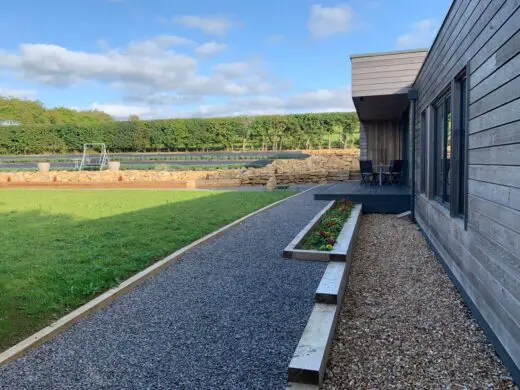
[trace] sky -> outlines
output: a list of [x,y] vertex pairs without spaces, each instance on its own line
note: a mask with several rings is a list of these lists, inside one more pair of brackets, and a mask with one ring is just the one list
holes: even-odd
[[275,114],[301,112],[352,111],[353,107],[350,90],[351,80],[350,54],[430,47],[450,5],[451,0],[361,0],[341,1],[315,0],[48,0],[17,0],[4,3],[0,15],[0,95],[40,100],[48,108],[60,106],[83,110],[100,109],[120,119],[136,114],[143,119],[177,117]]

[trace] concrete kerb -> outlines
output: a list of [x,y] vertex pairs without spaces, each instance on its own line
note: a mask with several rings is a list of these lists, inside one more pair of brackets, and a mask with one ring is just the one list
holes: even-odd
[[295,237],[286,247],[283,252],[283,257],[291,259],[307,260],[311,260],[328,261],[328,252],[323,252],[311,250],[302,250],[296,249],[300,243],[307,235],[313,228],[319,224],[324,214],[334,205],[335,201],[331,201],[298,233]]
[[362,210],[362,205],[359,204],[355,206],[348,221],[346,222],[337,238],[336,243],[331,251],[324,251],[296,249],[311,230],[319,224],[324,214],[334,205],[335,201],[331,201],[306,225],[286,247],[283,252],[283,257],[290,259],[306,260],[313,261],[347,261],[352,237],[357,231]]
[[[353,211],[351,217],[347,222],[341,232],[336,256],[341,256],[339,262],[335,258],[328,265],[316,291],[315,298],[315,304],[301,338],[295,351],[288,368],[288,384],[287,389],[318,389],[322,386],[330,348],[336,327],[338,313],[340,312],[343,298],[348,282],[348,276],[352,257],[355,246],[362,213],[362,205],[357,205]],[[321,211],[318,215],[324,215]]]
[[320,184],[291,196],[268,205],[245,216],[207,235],[176,251],[142,271],[127,279],[118,286],[109,290],[68,314],[1,353],[0,356],[0,365],[4,365],[20,357],[29,351],[51,340],[71,326],[89,315],[98,311],[106,307],[116,298],[132,290],[148,279],[154,276],[190,250],[214,238],[251,217],[255,215],[263,212],[288,200],[320,187]]

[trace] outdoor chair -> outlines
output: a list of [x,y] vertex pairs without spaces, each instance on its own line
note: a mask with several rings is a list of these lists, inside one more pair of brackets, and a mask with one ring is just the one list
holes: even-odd
[[392,184],[400,184],[401,182],[402,176],[402,172],[404,165],[404,160],[392,160],[390,163],[390,168],[388,172],[384,172],[383,175],[385,182],[388,182]]
[[361,180],[360,184],[371,184],[376,182],[377,180],[378,174],[373,171],[372,162],[372,160],[360,160],[360,166]]

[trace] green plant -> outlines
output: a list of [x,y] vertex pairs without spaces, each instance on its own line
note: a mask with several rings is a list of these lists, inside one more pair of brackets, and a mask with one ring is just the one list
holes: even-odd
[[318,226],[317,226],[305,237],[300,246],[300,249],[327,251],[331,251],[336,243],[337,238],[347,220],[348,220],[355,205],[354,203],[348,200],[340,200],[335,203],[333,207],[328,210],[322,218]]
[[[320,113],[218,118],[202,118],[155,120],[108,121],[100,114],[96,121],[97,113],[86,114],[92,120],[83,122],[39,121],[26,117],[19,126],[0,126],[0,154],[31,154],[81,152],[85,143],[96,141],[106,143],[110,152],[163,151],[196,151],[270,150],[305,149],[320,148],[330,140],[331,147],[333,140],[338,140],[337,145],[343,134],[359,132],[358,119],[356,113]],[[196,160],[217,158],[210,156],[203,157],[192,156],[187,158]],[[353,134],[349,139],[356,139]],[[351,141],[342,143],[347,145]]]
[[163,171],[167,171],[169,170],[169,166],[166,164],[157,164],[154,166],[154,170]]

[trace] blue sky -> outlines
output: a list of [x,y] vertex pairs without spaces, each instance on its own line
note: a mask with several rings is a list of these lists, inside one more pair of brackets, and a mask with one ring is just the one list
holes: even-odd
[[307,0],[265,0],[256,2],[240,0],[77,0],[72,2],[63,0],[16,0],[3,5],[0,17],[0,95],[38,99],[49,107],[62,106],[80,109],[101,109],[119,118],[134,114],[147,118],[352,110],[350,93],[351,76],[349,54],[429,47],[450,5],[451,0],[353,0],[349,1]]

